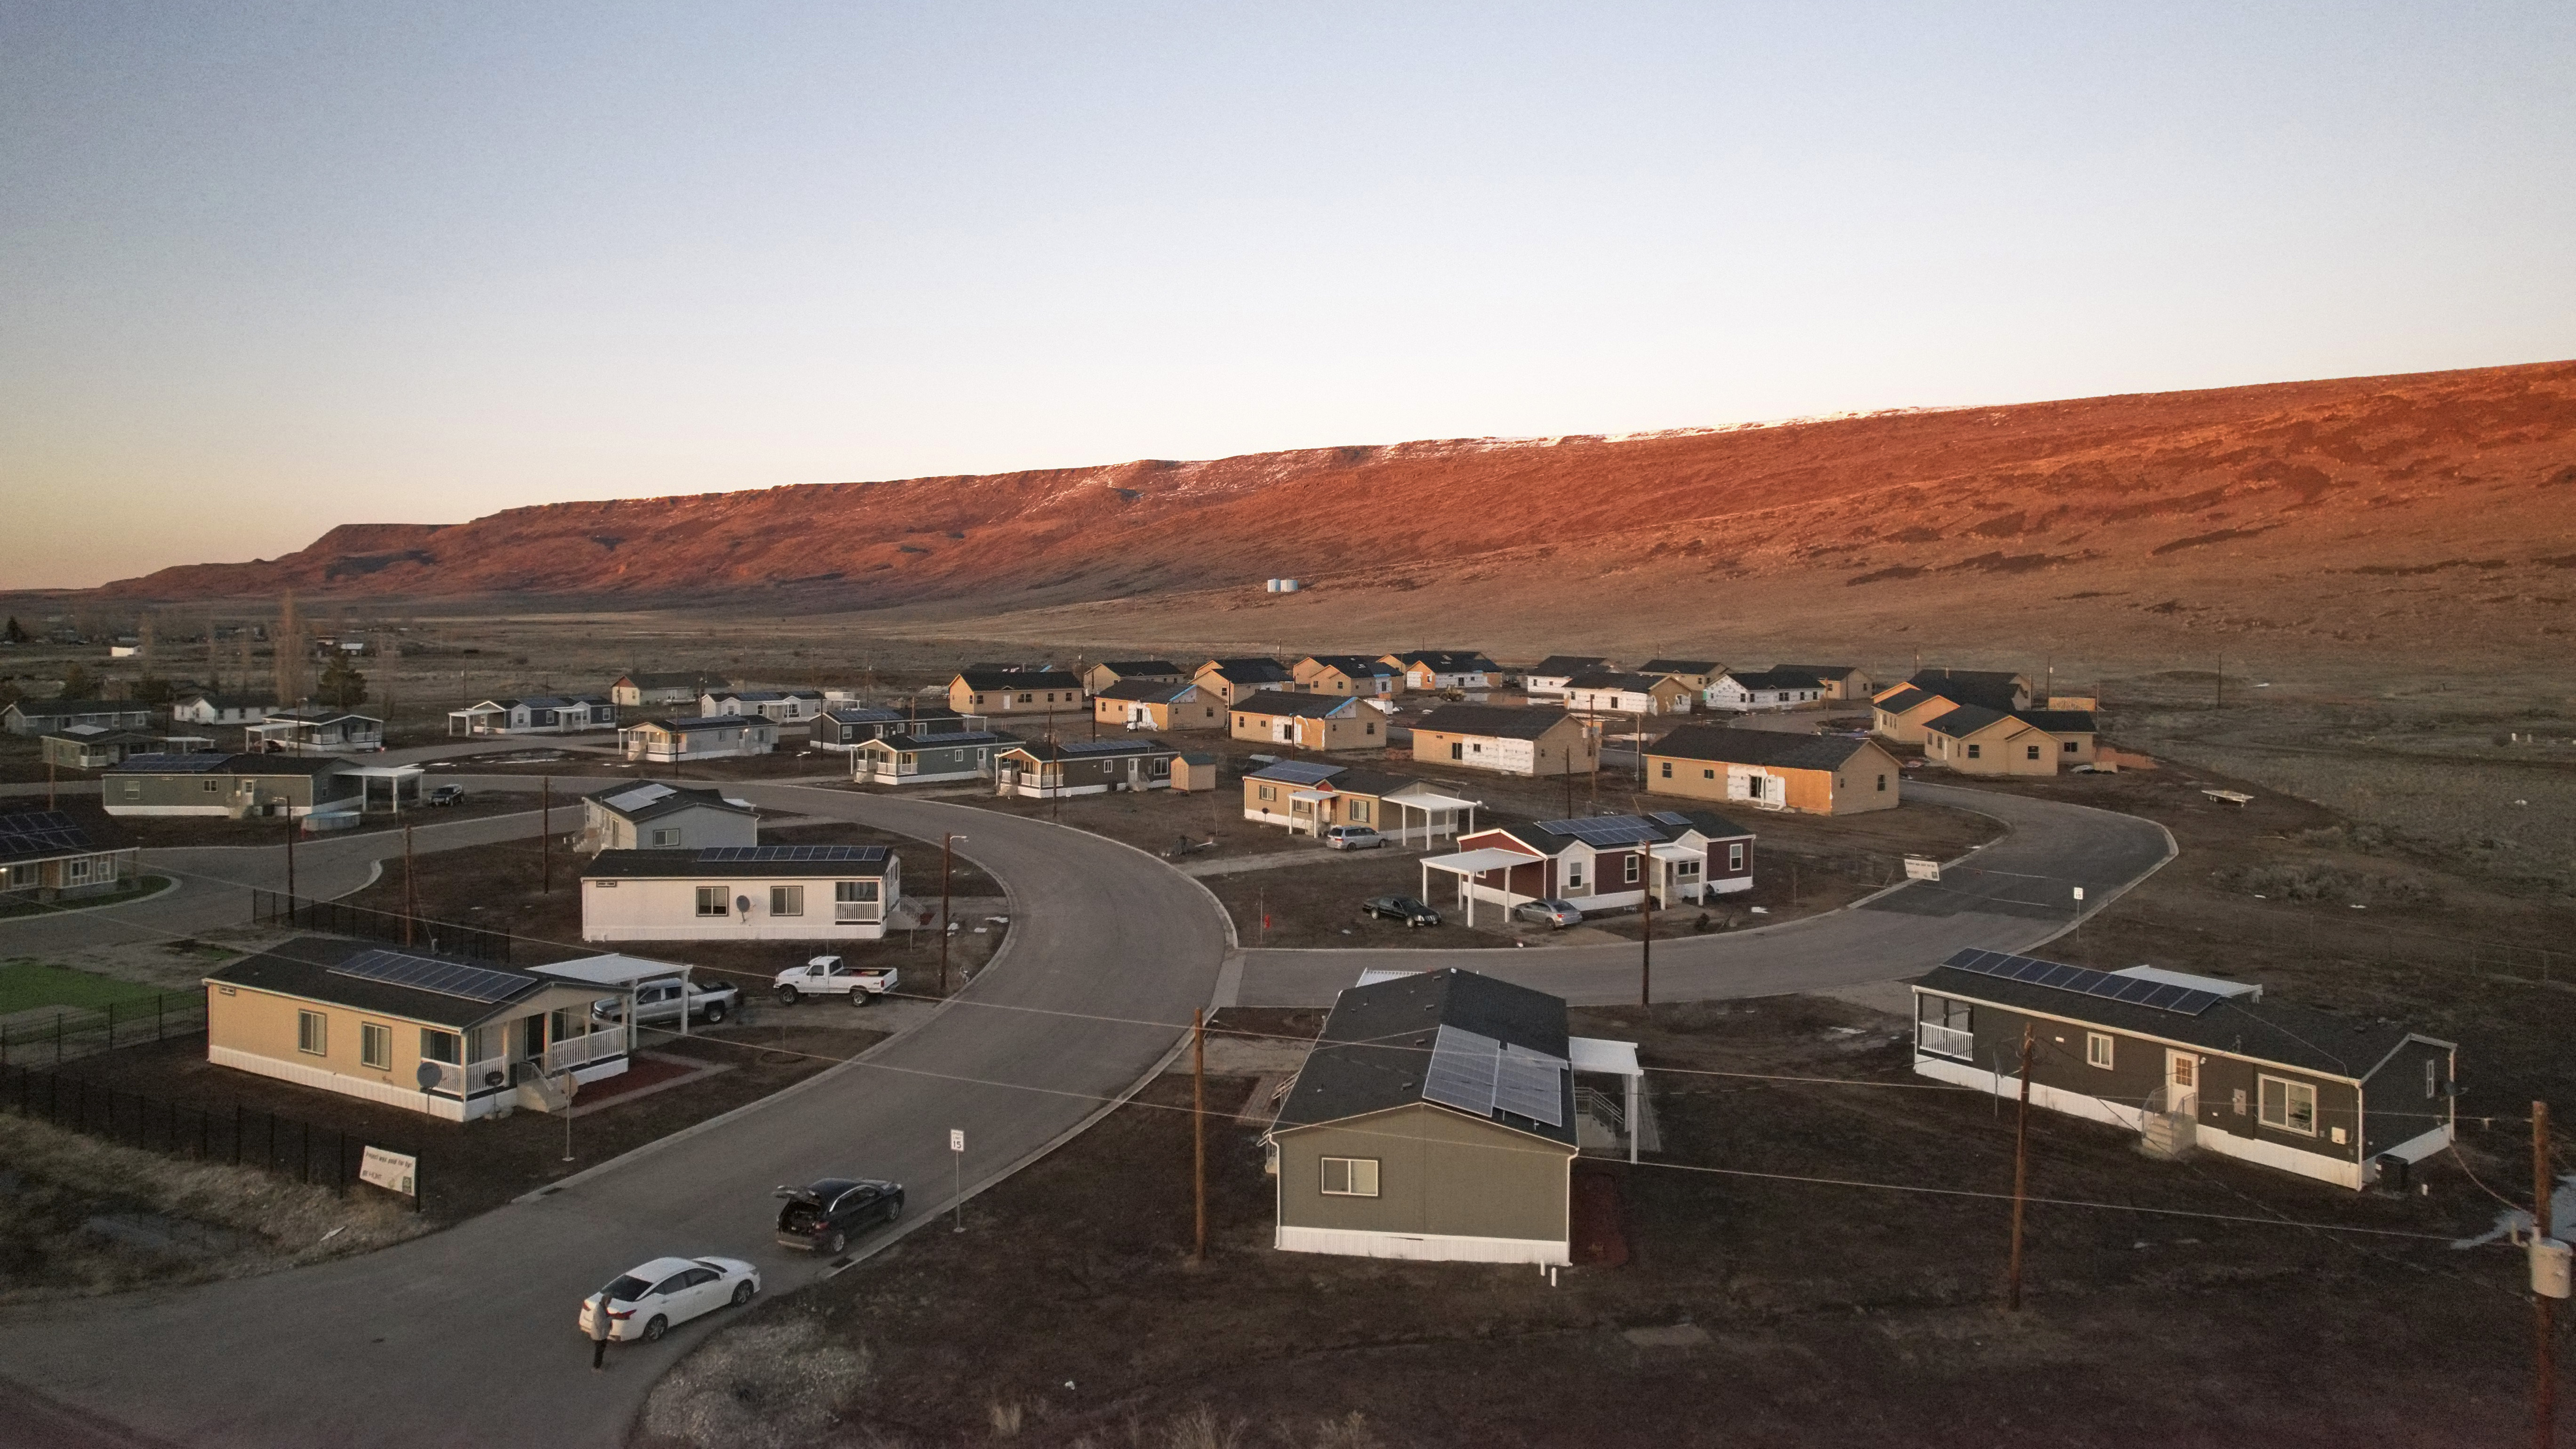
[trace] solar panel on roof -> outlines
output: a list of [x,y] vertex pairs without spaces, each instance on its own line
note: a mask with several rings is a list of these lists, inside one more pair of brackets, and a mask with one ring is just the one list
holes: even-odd
[[363,950],[328,970],[328,974],[364,979],[482,1003],[499,1003],[520,994],[536,984],[531,977],[462,963],[380,949]]
[[1665,811],[1653,813],[1649,818],[1657,822],[1670,826],[1688,826],[1690,822],[1687,817],[1677,812]]
[[1422,1087],[1423,1098],[1488,1118],[1500,1110],[1554,1127],[1563,1126],[1563,1075],[1571,1065],[1562,1059],[1444,1024],[1438,1030]]
[[1266,767],[1257,773],[1262,779],[1302,785],[1310,785],[1321,783],[1346,767],[1287,761]]
[[1498,1109],[1555,1127],[1563,1125],[1563,1095],[1564,1073],[1571,1069],[1568,1061],[1506,1043],[1499,1058],[1494,1100]]
[[1572,836],[1597,849],[1660,840],[1662,831],[1653,824],[1637,816],[1602,816],[1542,821],[1539,828],[1555,833]]
[[701,848],[697,853],[697,862],[707,864],[736,864],[798,862],[875,862],[884,860],[889,854],[888,847],[827,844],[803,845],[730,846]]
[[81,850],[90,847],[86,835],[65,812],[48,810],[15,812],[0,816],[0,855],[16,856],[42,853],[53,850]]
[[2070,965],[1969,947],[1955,954],[1943,964],[1953,969],[2157,1009],[2187,1016],[2198,1016],[2223,999],[2213,992],[2165,984],[2153,984],[2152,991],[2137,991],[2141,978],[2119,976]]
[[1065,743],[1058,746],[1059,754],[1099,754],[1136,751],[1147,747],[1130,741],[1105,740],[1101,741],[1080,741]]

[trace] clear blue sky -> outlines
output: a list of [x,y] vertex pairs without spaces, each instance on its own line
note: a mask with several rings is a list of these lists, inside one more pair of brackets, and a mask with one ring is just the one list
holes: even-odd
[[2543,360],[2576,355],[2576,13],[2557,3],[2401,5],[1213,5],[298,4],[0,0],[0,586],[81,585],[182,561],[276,555],[340,521],[449,521],[523,503],[1468,435],[1630,431],[1897,406],[2003,401]]

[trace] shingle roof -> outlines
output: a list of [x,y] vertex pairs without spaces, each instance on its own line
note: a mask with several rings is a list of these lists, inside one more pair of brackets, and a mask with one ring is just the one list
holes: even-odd
[[972,691],[1017,691],[1081,689],[1081,681],[1068,672],[1051,670],[988,671],[978,670],[962,671],[959,676]]
[[1307,656],[1315,663],[1354,677],[1380,678],[1391,677],[1400,671],[1378,658],[1354,655],[1319,655]]
[[1231,708],[1238,713],[1315,718],[1350,713],[1356,710],[1359,701],[1347,696],[1262,690],[1237,701]]
[[1877,708],[1896,714],[1901,714],[1939,697],[1910,685],[1903,685],[1874,701]]
[[1668,676],[1652,673],[1596,671],[1574,676],[1568,680],[1568,688],[1572,690],[1651,692],[1656,686],[1665,682]]
[[2096,733],[2095,715],[2088,710],[2041,710],[2016,711],[2016,717],[2038,728],[2055,733]]
[[1396,652],[1395,657],[1409,665],[1419,664],[1429,666],[1433,673],[1454,673],[1494,671],[1499,668],[1480,651],[1409,650]]
[[1144,678],[1140,679],[1123,679],[1094,693],[1094,698],[1116,701],[1156,702],[1169,703],[1195,692],[1198,687],[1194,682],[1186,680],[1175,681],[1165,678]]
[[149,706],[135,701],[107,701],[91,699],[49,699],[41,700],[19,699],[7,706],[28,717],[47,717],[94,713],[149,713]]
[[1862,672],[1856,666],[1840,665],[1784,664],[1775,665],[1775,670],[1793,671],[1814,676],[1821,681],[1846,679]]
[[335,756],[296,756],[277,754],[234,754],[217,757],[218,762],[210,762],[207,754],[176,755],[131,755],[123,762],[107,767],[106,774],[137,775],[184,773],[193,776],[220,774],[259,776],[290,775],[315,776],[336,773],[352,768],[350,761]]
[[1607,656],[1580,656],[1552,655],[1525,671],[1526,674],[1546,677],[1567,676],[1605,667],[1609,662]]
[[[491,963],[450,958],[418,947],[387,948],[367,941],[319,937],[297,937],[208,974],[206,981],[303,998],[364,1012],[461,1030],[517,1010],[517,1004],[557,983],[544,977]],[[331,968],[363,952],[392,950],[399,954],[478,968],[515,980],[517,988],[501,1001],[480,1001],[359,977],[332,974]]]
[[1705,674],[1712,673],[1720,667],[1719,661],[1657,658],[1649,660],[1638,667],[1640,673]]
[[2017,722],[2009,713],[1976,705],[1962,705],[1925,722],[1925,730],[1951,738],[1962,738],[1988,728],[2000,722]]
[[730,681],[719,674],[691,671],[668,671],[660,672],[630,671],[615,682],[637,688],[653,690],[687,688],[700,692],[730,688]]
[[1415,723],[1414,728],[1434,732],[1535,740],[1572,717],[1563,709],[1550,706],[1516,707],[1453,702],[1428,712]]
[[1122,677],[1159,675],[1170,676],[1185,675],[1186,671],[1180,666],[1172,662],[1163,660],[1130,660],[1126,661],[1103,661],[1095,667],[1109,670]]
[[706,849],[604,850],[583,868],[583,879],[674,879],[731,880],[777,878],[853,878],[880,877],[896,867],[896,857],[884,847],[857,847],[866,854],[838,860],[786,858],[710,860]]
[[1041,761],[1090,758],[1117,758],[1178,755],[1178,751],[1172,746],[1155,739],[1116,739],[1112,740],[1062,740],[1055,742],[1025,742],[1009,746],[1003,753],[1024,754]]
[[882,747],[898,751],[932,749],[984,744],[1010,745],[1020,743],[1020,737],[1009,733],[992,731],[923,732],[884,734],[873,740],[862,742],[859,748]]
[[1257,684],[1293,682],[1293,671],[1276,660],[1264,657],[1220,658],[1209,661],[1217,667],[1213,671],[1235,684]]
[[1310,761],[1278,760],[1256,770],[1245,772],[1243,779],[1308,786],[1348,773],[1351,767]]
[[1748,690],[1820,689],[1823,681],[1812,673],[1784,666],[1765,671],[1728,671],[1724,677]]
[[[1562,1060],[1569,1056],[1565,1003],[1552,995],[1452,967],[1343,990],[1280,1111],[1275,1126],[1285,1129],[1336,1121],[1424,1101],[1422,1089],[1436,1033],[1444,1025]],[[1560,1124],[1555,1127],[1497,1109],[1485,1120],[1571,1147],[1576,1143],[1571,1071],[1561,1074]]]
[[1946,965],[1937,967],[1914,984],[1937,994],[2048,1013],[2140,1035],[2162,1038],[2304,1070],[2354,1078],[2362,1077],[2413,1034],[2403,1027],[2296,1006],[2241,997],[2223,999],[2195,1016],[2048,986],[1961,970]]
[[1360,795],[1381,798],[1421,783],[1418,778],[1356,768],[1345,767],[1319,786],[1335,793]]
[[1869,742],[1844,736],[1787,734],[1779,732],[1708,725],[1684,725],[1673,730],[1645,749],[1648,757],[1691,759],[1774,768],[1831,771],[1839,768]]
[[[1754,839],[1756,833],[1711,810],[1660,811],[1653,815],[1608,815],[1585,818],[1589,821],[1630,825],[1653,833],[1656,844],[1673,843],[1692,830],[1712,840]],[[1546,823],[1514,823],[1493,828],[1553,858],[1573,846],[1584,843],[1577,833],[1550,829]],[[1659,817],[1665,815],[1680,816],[1679,824]],[[1595,849],[1622,849],[1628,847],[1600,846]]]
[[1930,669],[1917,672],[1906,681],[1910,685],[1961,704],[1973,704],[2004,711],[2012,710],[2019,685],[2018,677],[2009,672]]
[[678,718],[651,718],[639,722],[637,727],[658,726],[678,735],[719,728],[765,726],[771,722],[759,718],[736,715],[718,715]]

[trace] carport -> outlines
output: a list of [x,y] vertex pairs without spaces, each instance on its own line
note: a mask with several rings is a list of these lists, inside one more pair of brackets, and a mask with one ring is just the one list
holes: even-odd
[[415,808],[421,806],[424,769],[416,764],[354,766],[349,770],[361,781],[360,814],[365,814],[371,797],[373,782],[380,780],[386,782],[388,799],[391,812],[399,816],[404,783],[409,782]]
[[[1416,788],[1385,797],[1383,803],[1396,807],[1399,813],[1396,840],[1409,845],[1412,828],[1407,812],[1420,811],[1423,816],[1421,843],[1427,848],[1438,837],[1444,824],[1452,837],[1474,833],[1474,812],[1483,802]],[[1458,826],[1458,814],[1466,811],[1466,825],[1463,831]]]
[[[624,1008],[619,1031],[630,1036],[635,1034],[636,989],[643,983],[677,978],[682,986],[682,1009],[679,1013],[679,1036],[688,1036],[688,994],[692,967],[685,963],[674,963],[611,953],[531,968],[540,974],[576,983],[600,987],[624,997]],[[556,1048],[548,1048],[548,1070],[557,1069],[553,1059]],[[594,1029],[593,1036],[606,1034]]]
[[[1518,851],[1490,847],[1422,859],[1422,893],[1427,902],[1429,896],[1428,875],[1435,870],[1454,875],[1458,894],[1465,908],[1465,925],[1473,926],[1474,892],[1469,888],[1474,877],[1488,871],[1538,863],[1538,857]],[[1507,920],[1513,903],[1506,872],[1503,906]]]

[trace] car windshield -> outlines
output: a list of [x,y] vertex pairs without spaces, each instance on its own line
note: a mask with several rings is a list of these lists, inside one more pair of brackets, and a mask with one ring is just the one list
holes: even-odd
[[634,1302],[650,1291],[652,1285],[630,1274],[620,1276],[606,1287],[605,1292],[612,1301]]

